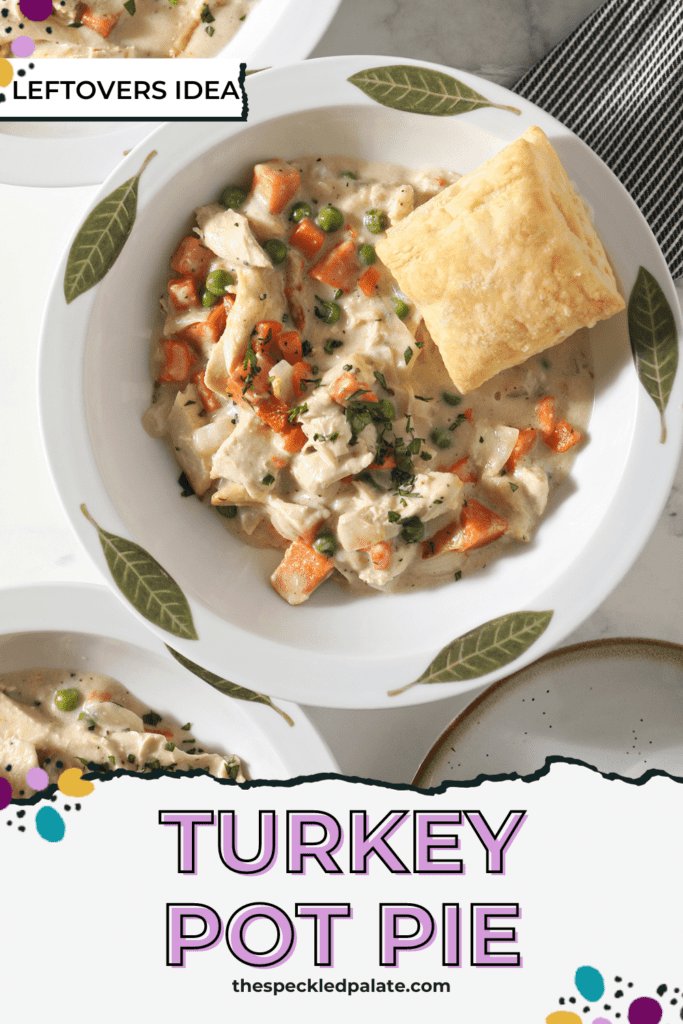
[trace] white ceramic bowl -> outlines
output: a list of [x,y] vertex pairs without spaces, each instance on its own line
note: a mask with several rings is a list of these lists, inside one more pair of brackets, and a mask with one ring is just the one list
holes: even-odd
[[199,640],[175,642],[188,658],[263,692],[308,704],[338,707],[384,707],[435,700],[493,681],[509,668],[469,682],[416,686],[393,698],[387,692],[417,679],[440,649],[454,638],[499,615],[524,609],[554,611],[549,628],[513,666],[518,669],[553,647],[594,610],[632,564],[660,514],[678,462],[682,430],[680,371],[667,409],[668,441],[660,445],[659,413],[636,377],[623,313],[592,331],[597,394],[588,440],[567,483],[558,491],[535,539],[464,582],[398,596],[350,597],[329,583],[301,607],[292,608],[275,595],[267,580],[280,555],[251,549],[228,537],[217,517],[196,501],[179,498],[177,465],[164,445],[146,436],[139,422],[150,400],[149,349],[169,260],[178,239],[192,227],[192,208],[212,200],[225,183],[245,177],[256,160],[307,153],[335,153],[420,166],[445,166],[467,173],[535,123],[547,132],[569,173],[594,210],[596,224],[627,296],[642,263],[657,277],[675,311],[677,297],[659,249],[634,203],[602,162],[561,124],[506,90],[468,74],[445,69],[495,102],[519,107],[521,115],[489,107],[448,118],[402,113],[376,104],[346,80],[364,68],[411,61],[363,56],[322,59],[259,74],[250,81],[248,124],[165,126],[133,153],[102,188],[102,197],[136,171],[150,148],[159,151],[143,175],[137,223],[119,260],[100,285],[67,306],[61,291],[66,255],[56,274],[44,324],[40,376],[44,438],[54,478],[68,516],[84,544],[108,577],[97,534],[78,509],[83,501],[103,529],[131,538],[153,554],[180,585],[190,601]]
[[270,707],[226,697],[180,666],[149,631],[144,629],[123,609],[106,588],[77,584],[46,584],[0,591],[0,671],[4,673],[32,668],[75,669],[106,675],[117,680],[154,710],[182,722],[190,721],[205,750],[241,756],[251,779],[285,779],[322,772],[335,772],[339,769],[325,744],[300,708],[286,702],[277,704],[295,722],[292,727]]

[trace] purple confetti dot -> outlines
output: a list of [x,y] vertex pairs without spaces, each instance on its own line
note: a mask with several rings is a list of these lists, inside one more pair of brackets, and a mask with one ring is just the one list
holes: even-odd
[[629,1007],[628,1014],[628,1019],[631,1024],[659,1024],[662,1018],[663,1012],[659,1002],[649,997],[640,997],[632,1002]]
[[34,767],[27,772],[26,777],[26,781],[34,790],[39,791],[45,789],[49,783],[49,776],[41,767]]
[[52,12],[52,0],[20,0],[19,4],[19,8],[22,14],[29,20],[37,22],[45,21],[49,17]]
[[597,1018],[591,1023],[594,1024],[611,1024],[611,1022],[607,1019],[603,1017],[599,1017],[601,1018]]
[[0,777],[0,809],[3,809],[9,805],[12,795],[12,789],[8,780],[3,777]]
[[30,37],[21,35],[17,37],[11,44],[11,50],[14,56],[19,57],[29,57],[35,52],[35,43]]

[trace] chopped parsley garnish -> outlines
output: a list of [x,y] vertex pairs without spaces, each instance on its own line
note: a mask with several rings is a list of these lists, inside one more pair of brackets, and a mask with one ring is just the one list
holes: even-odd
[[304,340],[302,344],[302,352],[303,356],[307,356],[311,354],[313,350],[310,341]]
[[176,745],[174,742],[170,741],[165,745],[164,749],[171,752],[176,749]]
[[263,478],[261,481],[262,485],[267,486],[271,486],[275,482],[275,478],[272,474],[268,473]]
[[441,395],[442,400],[448,405],[454,407],[460,405],[463,399],[460,396],[450,392],[444,391]]
[[136,12],[136,7],[135,0],[127,0],[123,5],[130,15],[134,16]]
[[352,370],[352,364],[347,364],[343,366],[343,370],[348,372]]
[[135,756],[132,754],[128,754],[127,756],[127,760],[130,764],[135,762]]
[[395,511],[388,511],[388,520],[393,523],[398,523],[401,521],[401,517],[399,513]]
[[211,37],[214,35],[215,31],[214,27],[210,25],[205,26],[205,32]]
[[155,727],[157,725],[162,721],[162,718],[163,717],[152,711],[150,711],[142,716],[143,723],[151,727]]
[[288,416],[288,420],[291,424],[300,415],[308,411],[308,406],[306,402],[302,404],[298,405],[289,410]]
[[518,485],[512,482],[509,482],[509,485],[512,492],[514,492],[518,489]]
[[389,395],[394,395],[395,392],[387,386],[385,376],[380,372],[375,369],[374,374],[375,378]]
[[409,346],[405,349],[404,358],[406,366],[407,366],[412,358],[413,354],[413,349]]
[[115,758],[113,755],[109,755],[108,758],[108,759],[113,766],[115,763]]
[[211,13],[207,3],[203,8],[201,12],[200,18],[202,22],[207,24],[211,23],[215,21],[215,19]]
[[189,731],[191,728],[191,723],[189,722],[183,726],[181,727],[182,731]]
[[374,488],[375,490],[382,491],[382,487],[376,482],[372,476],[369,471],[365,470],[357,475],[356,479],[360,482],[366,483]]
[[449,431],[453,431],[463,422],[468,418],[462,413],[457,416],[455,421],[449,425]]
[[462,572],[463,571],[459,570],[454,573],[454,579],[455,581],[459,581],[462,577]]
[[431,397],[426,397],[415,394],[414,397],[418,400],[425,402],[430,402],[434,399]]
[[339,431],[335,431],[327,435],[318,433],[314,433],[313,440],[322,442],[329,441],[333,443],[338,439],[339,435]]
[[334,349],[342,347],[343,343],[341,340],[330,338],[328,338],[325,343],[324,350],[326,353],[331,355]]

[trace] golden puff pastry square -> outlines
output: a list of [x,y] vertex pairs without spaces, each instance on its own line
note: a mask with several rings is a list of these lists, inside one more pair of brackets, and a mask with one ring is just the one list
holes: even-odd
[[611,268],[583,201],[567,177],[554,149],[541,129],[534,126],[480,167],[444,190],[387,231],[387,238],[376,245],[377,252],[407,297],[420,308],[424,321],[438,347],[451,378],[462,393],[473,390],[505,368],[517,365],[537,353],[559,343],[579,329],[611,316],[625,307]]

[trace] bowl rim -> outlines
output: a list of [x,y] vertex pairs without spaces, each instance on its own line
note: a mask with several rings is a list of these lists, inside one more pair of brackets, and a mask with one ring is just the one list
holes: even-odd
[[[249,122],[218,125],[184,125],[182,163],[172,167],[153,160],[140,191],[140,208],[161,191],[176,172],[223,141],[285,115],[332,106],[376,106],[371,99],[345,82],[348,75],[369,67],[398,64],[426,67],[453,75],[497,104],[511,104],[521,110],[512,138],[535,122],[555,136],[572,140],[591,174],[609,182],[610,196],[629,209],[637,239],[645,246],[650,266],[668,297],[680,330],[680,312],[674,286],[651,230],[623,186],[597,157],[565,127],[532,104],[501,87],[469,73],[424,61],[373,55],[343,56],[316,59],[265,71],[249,80]],[[622,547],[624,530],[609,529],[603,521],[573,567],[583,566],[586,576],[574,571],[537,590],[537,608],[553,607],[556,614],[543,635],[513,664],[519,670],[558,644],[597,607],[632,565],[648,538],[665,503],[678,461],[683,435],[680,406],[683,389],[679,373],[667,411],[669,442],[659,446],[658,417],[654,405],[639,384],[634,417],[649,430],[646,457],[639,467],[648,478],[648,504],[628,527],[628,551]],[[346,708],[379,708],[424,703],[476,689],[507,674],[509,666],[472,681],[413,687],[397,697],[388,697],[386,684],[349,692],[342,684],[345,672],[364,673],[368,682],[379,669],[383,678],[402,678],[401,671],[416,679],[429,662],[399,655],[382,659],[348,656],[346,668],[318,653],[263,639],[258,658],[278,667],[277,676],[267,679],[261,667],[257,672],[245,657],[236,658],[233,679],[278,697],[318,706]],[[49,341],[54,331],[50,322],[61,301],[61,285],[69,241],[50,290],[43,324],[39,360],[40,420],[50,471],[66,514],[86,550],[101,569],[103,561],[96,534],[84,521],[64,482],[64,452],[55,445],[55,429],[59,419],[59,396],[51,385],[62,369]],[[173,640],[181,653],[215,671],[218,660],[210,645],[217,635],[240,639],[227,622],[217,619],[207,628],[213,614],[189,598],[195,618],[208,630],[209,643]],[[139,167],[142,151],[172,141],[173,126],[163,126],[132,153],[101,188],[92,205]],[[126,530],[106,492],[92,480],[97,499],[90,511],[106,528],[116,533]],[[459,115],[500,138],[500,146],[508,142],[509,125],[501,127],[502,112],[489,108]],[[99,286],[77,300],[69,309],[82,345]],[[622,479],[616,492],[622,517],[635,505],[640,490]],[[563,601],[558,614],[558,601],[551,597],[561,583]],[[609,567],[601,575],[593,570],[596,559]],[[332,686],[314,683],[319,675],[334,681]],[[163,640],[169,636],[141,618]],[[89,443],[80,454],[93,460]],[[445,643],[434,641],[432,658]],[[82,375],[81,361],[73,369]],[[79,430],[83,431],[83,417],[79,415]],[[298,88],[297,103],[291,97]]]

